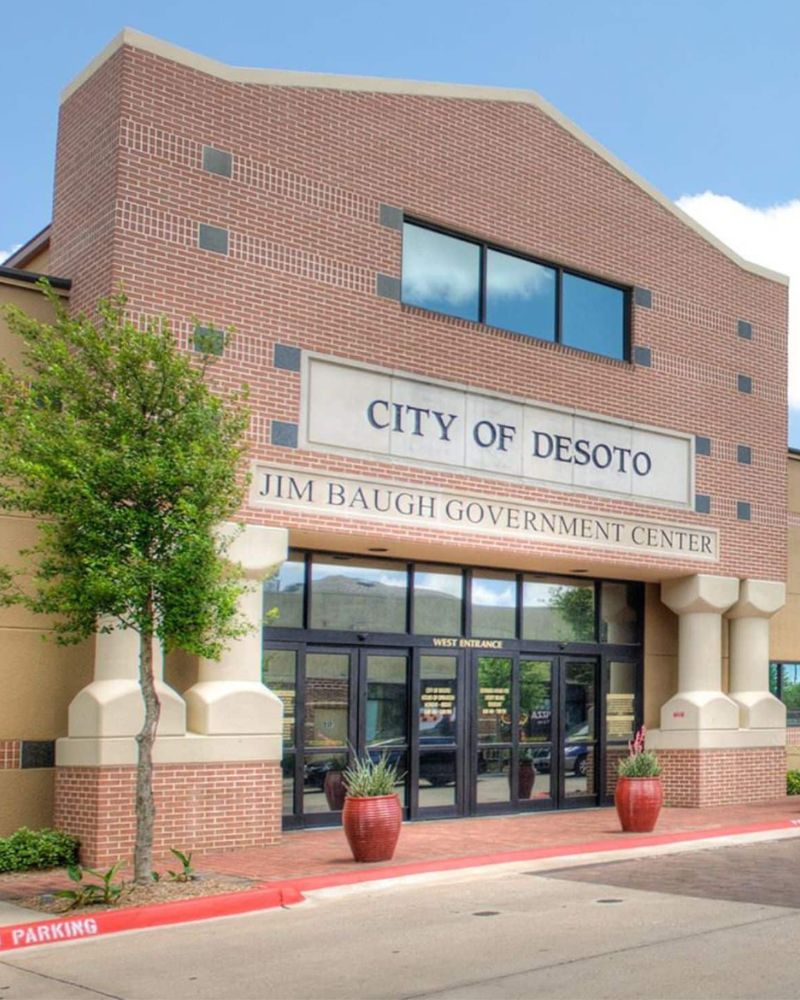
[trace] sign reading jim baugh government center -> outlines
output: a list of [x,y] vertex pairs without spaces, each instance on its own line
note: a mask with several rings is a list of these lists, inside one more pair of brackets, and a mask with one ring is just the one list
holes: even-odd
[[250,498],[252,505],[350,518],[375,520],[445,530],[454,530],[531,540],[554,541],[569,545],[631,551],[711,562],[718,561],[719,535],[713,530],[553,506],[523,503],[519,501],[397,484],[375,479],[356,479],[256,463],[253,471]]
[[301,447],[360,456],[380,456],[383,460],[437,467],[471,475],[507,477],[549,487],[618,496],[633,501],[662,503],[691,509],[694,497],[692,436],[515,399],[312,354],[303,355],[303,398],[300,434]]

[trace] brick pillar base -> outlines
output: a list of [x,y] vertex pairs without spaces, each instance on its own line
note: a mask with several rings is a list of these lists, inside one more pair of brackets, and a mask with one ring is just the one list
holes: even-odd
[[732,749],[660,749],[656,751],[661,766],[665,805],[676,807],[705,807],[751,803],[778,799],[786,795],[786,751],[784,747],[757,747]]
[[[154,836],[154,854],[166,854],[171,847],[181,850],[222,850],[273,845],[281,839],[281,770],[278,762],[238,762],[185,764],[157,764],[154,768],[154,792],[157,811]],[[135,766],[59,766],[56,770],[55,803],[55,826],[81,839],[81,863],[92,866],[113,864],[119,859],[132,857],[135,832]]]

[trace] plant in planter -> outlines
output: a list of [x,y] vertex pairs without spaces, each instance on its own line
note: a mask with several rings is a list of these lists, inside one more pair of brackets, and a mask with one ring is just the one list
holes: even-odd
[[344,780],[344,773],[346,765],[346,757],[334,757],[330,763],[330,767],[326,770],[323,785],[323,789],[330,811],[339,811],[343,808],[346,792]]
[[402,819],[402,813],[395,786],[402,777],[396,765],[389,763],[385,753],[377,761],[367,754],[362,757],[355,756],[351,764],[343,774],[346,793],[343,812],[343,823],[345,834],[356,862],[370,862],[390,860],[394,853],[399,836]]
[[663,794],[660,776],[661,769],[655,754],[645,749],[645,727],[641,727],[629,743],[629,755],[620,761],[618,769],[619,778],[615,791],[615,805],[624,832],[651,832],[655,827],[663,800]]
[[[524,748],[520,750],[519,758],[517,788],[517,796],[519,800],[526,800],[530,798],[537,773],[533,761],[533,751],[529,748]],[[509,782],[511,785],[511,770],[509,767]]]

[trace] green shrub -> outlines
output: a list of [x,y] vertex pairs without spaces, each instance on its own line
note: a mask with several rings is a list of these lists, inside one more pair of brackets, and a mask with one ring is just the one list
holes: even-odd
[[46,869],[74,864],[77,860],[79,841],[75,838],[58,830],[46,829],[35,831],[22,827],[7,838],[0,838],[0,872],[23,871],[31,869]]
[[787,795],[800,795],[800,770],[791,770],[787,772]]
[[396,783],[403,777],[398,772],[397,766],[389,763],[385,752],[378,760],[373,760],[368,753],[362,757],[356,757],[348,769],[344,771],[343,778],[348,795],[352,797],[372,797],[393,794]]
[[621,759],[618,766],[618,773],[620,777],[632,778],[637,777],[656,777],[660,775],[661,769],[655,754],[651,751],[642,751],[636,754]]

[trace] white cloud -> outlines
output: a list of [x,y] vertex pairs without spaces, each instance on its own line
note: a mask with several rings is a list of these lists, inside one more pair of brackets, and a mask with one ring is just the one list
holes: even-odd
[[16,244],[7,250],[0,250],[0,265],[4,264],[5,261],[20,248],[22,244]]
[[751,207],[732,198],[708,191],[702,194],[681,197],[676,203],[680,208],[747,260],[789,275],[791,280],[789,306],[789,406],[800,409],[800,199],[765,208]]

